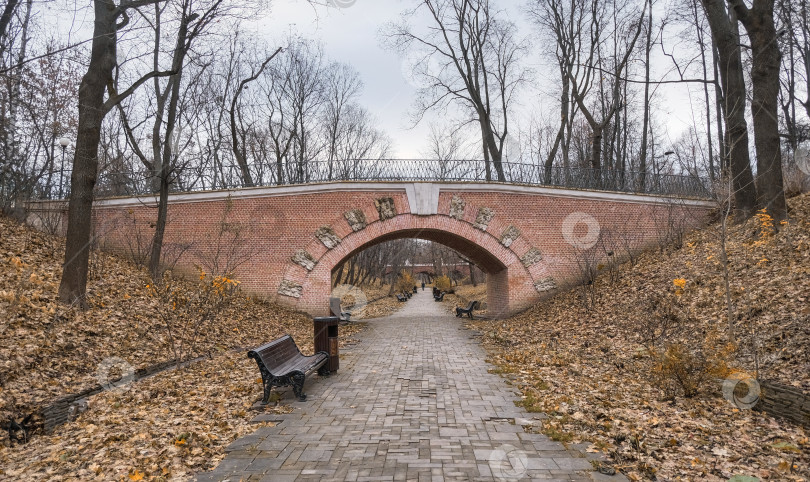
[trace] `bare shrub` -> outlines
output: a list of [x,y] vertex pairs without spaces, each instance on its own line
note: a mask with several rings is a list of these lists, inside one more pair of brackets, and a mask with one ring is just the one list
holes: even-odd
[[188,359],[190,355],[208,350],[213,346],[212,341],[205,341],[205,335],[210,332],[215,332],[211,326],[222,312],[239,296],[239,282],[228,277],[209,275],[200,269],[198,281],[192,289],[187,289],[180,280],[172,276],[170,272],[165,272],[160,282],[147,285],[148,294],[160,302],[156,305],[156,311],[162,322],[166,332],[166,342],[175,360],[178,364]]
[[30,213],[35,219],[32,224],[40,230],[50,235],[61,235],[63,231],[63,221],[67,208],[66,203],[58,203],[54,202],[46,209],[31,211]]
[[679,393],[688,399],[698,394],[701,389],[709,379],[709,364],[702,352],[698,350],[689,349],[686,345],[677,342],[667,345],[664,350],[653,352],[654,358],[654,364],[652,372],[652,383],[664,392],[666,399],[674,399]]
[[[247,242],[254,228],[253,224],[231,220],[233,205],[232,199],[228,197],[225,202],[225,207],[218,223],[211,250],[205,250],[201,247],[192,250],[196,259],[205,270],[216,275],[229,275],[234,273],[237,268],[246,263],[256,255],[257,251],[256,247]],[[193,248],[190,246],[185,249]]]
[[728,370],[727,361],[736,348],[723,342],[724,337],[717,330],[710,330],[705,334],[696,335],[695,330],[699,323],[679,302],[686,285],[686,279],[674,279],[674,292],[663,296],[652,296],[647,299],[644,305],[646,316],[641,320],[640,333],[646,349],[652,360],[650,371],[652,385],[660,389],[666,399],[673,400],[678,396],[690,398],[699,394],[712,378],[725,375]]

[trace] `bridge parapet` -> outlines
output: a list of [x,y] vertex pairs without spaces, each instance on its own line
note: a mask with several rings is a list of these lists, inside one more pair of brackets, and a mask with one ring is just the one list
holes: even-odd
[[[356,159],[336,161],[310,161],[293,169],[282,169],[280,176],[276,169],[257,169],[253,176],[256,187],[310,184],[329,182],[440,182],[492,183],[643,194],[680,198],[706,199],[711,197],[711,184],[707,179],[692,175],[654,173],[605,169],[546,167],[541,165],[516,162],[502,162],[502,176],[481,160],[387,159]],[[151,175],[148,171],[119,173],[107,171],[100,173],[97,189],[98,196],[105,197],[150,194],[152,188]],[[244,188],[234,165],[231,174],[225,177],[207,176],[191,170],[180,172],[172,188],[174,192],[192,192]],[[63,175],[69,179],[70,173],[68,169]]]

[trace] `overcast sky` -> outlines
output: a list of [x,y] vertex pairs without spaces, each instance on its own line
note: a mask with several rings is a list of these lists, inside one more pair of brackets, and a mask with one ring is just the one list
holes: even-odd
[[360,101],[379,121],[379,127],[388,133],[394,140],[394,157],[420,157],[427,131],[427,122],[412,130],[408,114],[417,89],[410,83],[405,64],[396,52],[386,50],[381,46],[379,30],[387,22],[398,20],[401,11],[407,6],[407,2],[400,0],[327,0],[343,8],[312,7],[304,0],[273,0],[270,15],[253,26],[263,34],[276,38],[291,30],[305,37],[322,41],[327,58],[349,64],[358,71],[364,83],[364,87]]
[[[394,153],[396,157],[420,157],[425,151],[425,142],[428,125],[426,121],[414,129],[410,128],[409,116],[416,91],[408,74],[405,62],[398,53],[384,49],[381,44],[380,29],[388,22],[398,20],[402,11],[415,3],[411,0],[321,0],[341,7],[313,7],[305,0],[273,0],[270,15],[254,23],[251,27],[267,38],[280,38],[291,30],[305,37],[320,40],[329,59],[350,64],[359,71],[364,83],[364,88],[360,101],[379,120],[379,126],[394,139]],[[691,118],[690,100],[687,89],[675,87],[660,87],[659,92],[658,117],[668,124],[671,140],[693,122]],[[536,71],[535,89],[527,91],[521,98],[521,106],[524,116],[533,109],[538,117],[549,115],[556,119],[556,107],[551,99],[542,97],[542,84],[554,81],[554,76],[546,77],[547,69],[541,68],[539,46],[533,45],[531,58],[527,59]],[[496,3],[519,27],[522,35],[531,37],[536,34],[521,12],[525,0],[500,0]],[[551,112],[535,112],[551,108]]]
[[[359,72],[365,86],[359,102],[373,114],[379,125],[394,141],[393,157],[412,158],[425,156],[429,120],[441,120],[444,114],[435,114],[412,129],[410,115],[417,89],[408,73],[408,63],[399,53],[382,48],[380,32],[385,23],[398,20],[405,9],[416,4],[415,0],[313,0],[332,5],[315,7],[306,0],[270,0],[270,13],[242,26],[268,40],[270,46],[276,45],[291,32],[321,42],[328,59],[349,64]],[[532,84],[520,97],[510,131],[516,135],[516,125],[530,115],[556,122],[560,115],[555,100],[558,95],[556,66],[543,66],[543,45],[537,41],[537,31],[527,20],[524,11],[525,0],[493,0],[518,27],[520,37],[527,36],[533,44],[526,62],[535,72]],[[671,142],[690,125],[703,123],[701,119],[692,119],[691,102],[702,103],[702,94],[693,89],[691,98],[687,87],[671,85],[658,87],[654,116],[668,127],[669,139],[663,140],[664,144]],[[84,39],[92,22],[92,8],[63,9],[51,4],[45,11],[45,18],[63,27],[65,23],[72,25],[67,42]],[[654,64],[660,79],[669,68],[669,61],[658,52]],[[674,38],[666,44],[676,52],[692,48],[688,39],[679,45]]]

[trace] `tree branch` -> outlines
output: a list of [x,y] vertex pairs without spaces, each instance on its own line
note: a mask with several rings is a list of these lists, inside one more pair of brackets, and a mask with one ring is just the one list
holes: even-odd
[[139,79],[123,92],[119,94],[116,92],[114,86],[110,85],[108,87],[108,91],[110,92],[110,96],[105,102],[102,107],[103,113],[105,115],[114,107],[129,96],[141,85],[150,79],[157,77],[165,77],[173,75],[177,73],[176,71],[167,71],[157,72],[153,71],[145,75]]

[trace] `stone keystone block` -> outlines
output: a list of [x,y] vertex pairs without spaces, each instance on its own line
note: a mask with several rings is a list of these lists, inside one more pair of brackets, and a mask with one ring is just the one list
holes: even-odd
[[533,247],[522,256],[521,260],[525,267],[528,267],[542,260],[542,255],[539,249]]
[[360,231],[366,227],[367,223],[365,215],[362,210],[358,209],[353,209],[353,210],[345,212],[344,215],[350,226],[354,232]]
[[316,261],[311,254],[304,250],[298,250],[292,257],[292,261],[297,264],[303,267],[308,271],[310,271],[315,267]]
[[451,200],[450,205],[450,211],[449,213],[450,217],[460,220],[464,219],[463,218],[466,205],[466,202],[458,196],[454,195]]
[[537,291],[541,293],[553,290],[557,288],[556,281],[551,277],[547,277],[535,283],[535,287]]
[[341,240],[332,228],[327,226],[322,226],[316,231],[315,236],[329,249],[336,247],[341,241]]
[[508,248],[521,234],[521,231],[513,225],[509,225],[503,232],[500,241],[502,245]]
[[278,290],[278,293],[282,295],[296,298],[300,298],[302,295],[303,288],[301,284],[285,279],[282,281]]
[[489,224],[494,217],[495,213],[491,208],[485,207],[480,207],[475,220],[473,226],[485,232]]
[[385,198],[382,198],[375,200],[375,206],[378,212],[381,221],[388,219],[394,218],[397,214],[393,199],[389,197]]

